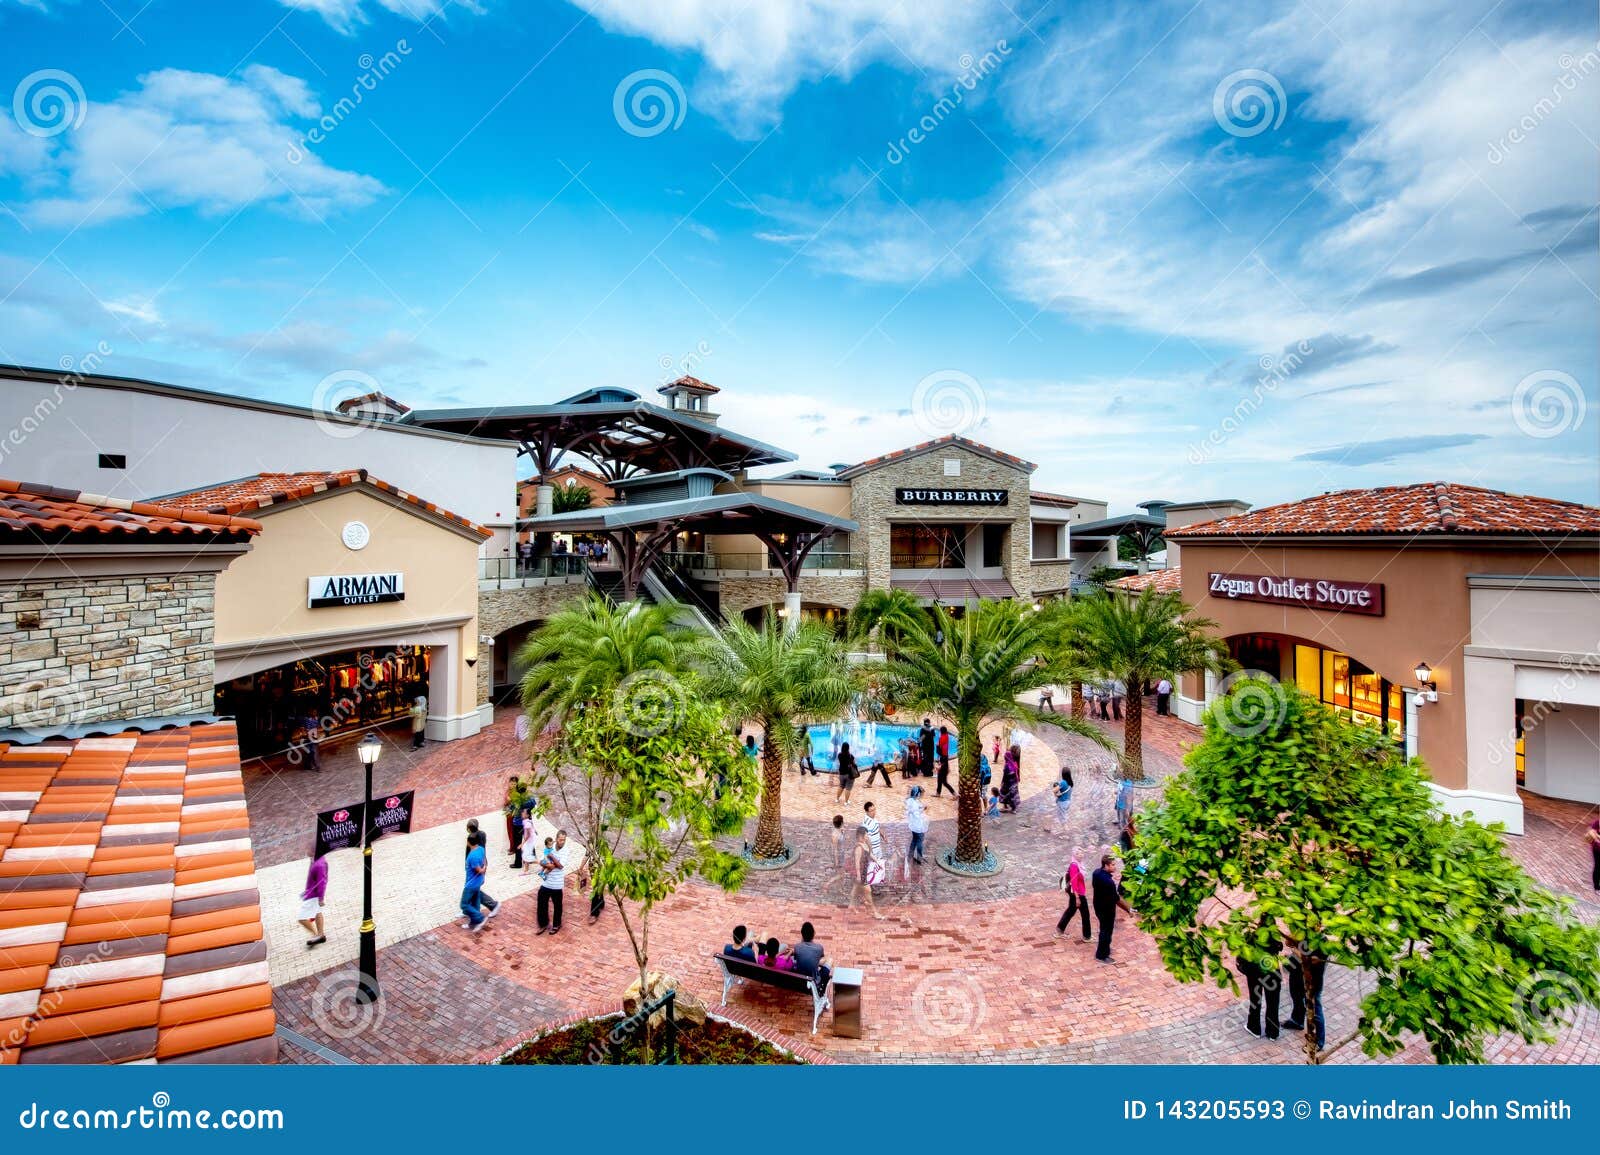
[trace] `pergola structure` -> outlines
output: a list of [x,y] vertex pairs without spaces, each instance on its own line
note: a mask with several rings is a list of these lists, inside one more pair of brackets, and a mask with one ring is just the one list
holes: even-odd
[[1121,515],[1072,525],[1070,539],[1074,547],[1080,544],[1092,544],[1099,548],[1111,540],[1126,537],[1132,540],[1139,552],[1138,573],[1147,572],[1149,555],[1160,545],[1167,521],[1164,516],[1142,513]]
[[621,570],[621,592],[626,601],[635,598],[647,572],[680,533],[752,535],[770,549],[784,578],[790,620],[798,620],[799,580],[804,560],[815,547],[837,532],[856,532],[858,523],[758,494],[737,492],[667,501],[607,506],[518,520],[518,528],[541,532],[579,532],[605,535],[614,545]]
[[528,455],[541,482],[558,468],[568,453],[586,459],[607,482],[635,476],[703,467],[737,473],[752,467],[794,461],[795,454],[722,428],[709,420],[643,400],[639,395],[621,388],[591,389],[552,405],[415,410],[403,416],[400,422],[464,435],[517,442]]

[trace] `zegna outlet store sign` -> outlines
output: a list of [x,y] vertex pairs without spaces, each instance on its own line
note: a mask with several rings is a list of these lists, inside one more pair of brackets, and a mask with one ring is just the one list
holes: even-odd
[[311,576],[308,580],[308,609],[404,601],[404,574],[399,572],[367,574]]
[[1005,489],[979,489],[923,488],[900,487],[895,490],[897,505],[935,506],[940,505],[1003,506],[1008,505],[1009,491]]
[[1327,579],[1210,572],[1208,576],[1208,593],[1221,598],[1376,616],[1384,615],[1384,586],[1380,583],[1361,583]]

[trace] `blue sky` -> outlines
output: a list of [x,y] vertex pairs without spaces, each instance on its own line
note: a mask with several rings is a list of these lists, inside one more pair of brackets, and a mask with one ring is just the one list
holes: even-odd
[[1600,499],[1596,189],[1600,183],[1600,54],[1593,10],[1563,2],[1044,4],[1006,0],[657,1],[238,0],[227,5],[130,0],[0,0],[0,286],[0,361],[52,366],[104,346],[103,371],[312,404],[376,386],[413,406],[548,401],[599,383],[649,390],[684,370],[720,386],[724,423],[797,451],[808,467],[853,460],[955,431],[1039,462],[1035,485],[1114,501],[1239,497],[1259,504],[1349,486],[1445,479],[1594,502]]

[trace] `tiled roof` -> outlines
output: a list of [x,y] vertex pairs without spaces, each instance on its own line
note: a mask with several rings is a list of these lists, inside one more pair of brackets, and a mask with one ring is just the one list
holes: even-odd
[[1181,566],[1127,576],[1108,583],[1110,588],[1137,593],[1149,588],[1159,593],[1182,592]]
[[173,506],[100,496],[41,484],[0,480],[0,540],[50,543],[92,537],[96,540],[147,540],[153,538],[177,538],[199,542],[243,540],[262,530],[259,522],[221,512],[194,511]]
[[371,392],[366,394],[341,401],[335,407],[340,414],[347,414],[352,410],[364,404],[375,401],[383,402],[402,414],[409,412],[410,407],[380,392]]
[[714,394],[720,392],[719,388],[689,375],[685,375],[659,388],[657,392],[666,392],[674,388],[684,388],[697,392],[708,394]]
[[839,469],[839,476],[846,477],[877,468],[885,464],[935,450],[945,446],[957,446],[1031,472],[1037,468],[1035,464],[961,436],[952,434],[876,457]]
[[1294,502],[1260,508],[1244,514],[1169,530],[1165,536],[1175,539],[1244,536],[1456,534],[1567,535],[1600,533],[1600,508],[1560,500],[1511,494],[1491,489],[1444,482],[1337,491]]
[[492,535],[490,530],[371,476],[363,468],[339,471],[306,471],[290,473],[263,473],[180,494],[161,497],[160,502],[185,509],[200,510],[215,514],[248,512],[303,499],[325,491],[365,483],[463,527],[485,539]]
[[905,578],[891,578],[892,588],[907,590],[915,596],[932,599],[947,604],[955,604],[976,599],[989,599],[994,600],[1017,597],[1016,590],[1009,581],[1003,578]]
[[1049,504],[1069,506],[1077,506],[1082,499],[1037,489],[1031,489],[1030,494],[1031,500],[1042,504]]
[[0,746],[0,1063],[197,1062],[273,1062],[276,1056],[275,1017],[235,727],[231,721],[155,732]]

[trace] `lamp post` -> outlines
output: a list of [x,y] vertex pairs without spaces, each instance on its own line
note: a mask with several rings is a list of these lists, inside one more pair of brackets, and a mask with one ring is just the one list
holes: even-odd
[[357,1002],[363,1004],[374,1003],[378,997],[376,931],[372,905],[373,856],[371,841],[371,824],[366,811],[371,802],[373,768],[381,753],[382,743],[375,733],[370,732],[357,744],[357,753],[365,771],[365,788],[363,812],[363,920],[360,926],[359,967]]

